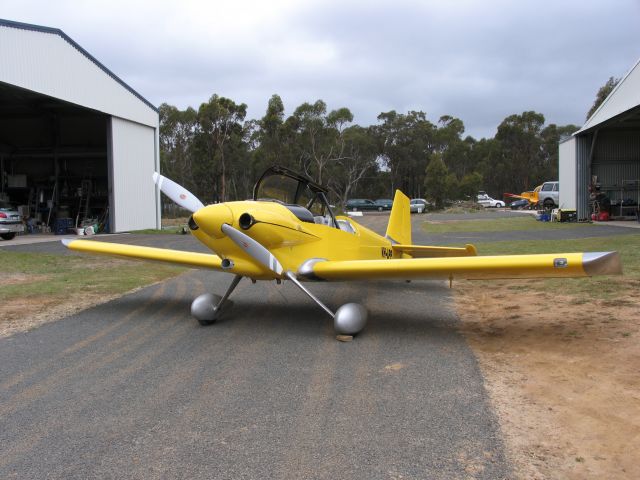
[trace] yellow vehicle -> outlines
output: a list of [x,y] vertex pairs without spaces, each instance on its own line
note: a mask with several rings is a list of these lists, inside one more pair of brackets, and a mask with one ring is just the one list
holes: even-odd
[[350,335],[360,332],[367,322],[367,311],[361,304],[347,303],[334,312],[309,291],[302,282],[389,279],[405,280],[429,278],[444,279],[465,278],[568,277],[622,273],[617,252],[497,256],[478,256],[475,246],[453,247],[412,245],[409,198],[400,191],[396,191],[385,237],[379,235],[347,217],[334,215],[327,199],[327,189],[288,169],[276,166],[267,170],[255,185],[253,200],[230,202],[205,206],[192,194],[174,182],[156,173],[153,178],[160,190],[182,207],[192,212],[188,224],[192,235],[209,248],[212,253],[200,253],[86,240],[62,240],[69,249],[83,252],[121,256],[130,258],[160,261],[228,272],[234,275],[231,285],[222,297],[208,293],[197,297],[191,305],[191,314],[202,324],[214,323],[226,301],[241,279],[276,281],[289,280],[334,318],[336,333]]
[[539,193],[543,185],[538,185],[533,191],[529,191],[523,192],[519,195],[509,193],[505,193],[505,195],[513,198],[524,199],[528,201],[531,206],[538,204],[539,200]]

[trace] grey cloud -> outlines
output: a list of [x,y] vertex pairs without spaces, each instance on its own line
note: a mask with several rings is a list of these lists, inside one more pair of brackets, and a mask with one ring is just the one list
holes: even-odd
[[248,25],[239,17],[232,27],[219,24],[214,11],[208,11],[205,26],[193,23],[202,12],[191,3],[186,7],[163,2],[136,3],[124,10],[121,4],[103,4],[99,10],[64,1],[55,3],[30,1],[8,3],[3,14],[11,19],[61,28],[155,105],[165,102],[181,107],[197,106],[215,93],[249,104],[249,117],[261,117],[271,94],[280,93],[289,114],[299,103],[323,98],[330,108],[349,107],[360,125],[374,124],[380,111],[417,109],[425,111],[432,122],[445,113],[463,119],[468,133],[477,138],[493,135],[498,124],[508,115],[532,109],[544,114],[549,124],[582,123],[599,87],[611,76],[622,76],[640,56],[640,7],[636,0],[621,0],[613,5],[602,2],[566,1],[513,2],[509,1],[397,2],[332,1],[300,2],[257,25]]

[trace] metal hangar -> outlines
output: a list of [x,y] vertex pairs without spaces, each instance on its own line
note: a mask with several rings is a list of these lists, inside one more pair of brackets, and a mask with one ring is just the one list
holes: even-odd
[[0,19],[0,200],[19,206],[22,215],[36,221],[38,225],[51,228],[61,218],[76,226],[82,221],[99,223],[104,231],[117,232],[160,227],[160,207],[159,194],[152,181],[152,173],[159,170],[159,118],[157,109],[59,29],[27,24]]
[[613,218],[637,218],[640,201],[640,61],[638,61],[619,83],[579,131],[560,144],[559,151],[560,208],[577,211],[578,220],[588,220],[592,215],[598,198],[606,199],[608,211]]

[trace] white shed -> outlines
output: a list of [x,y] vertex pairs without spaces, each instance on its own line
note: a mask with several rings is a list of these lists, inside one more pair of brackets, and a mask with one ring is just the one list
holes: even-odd
[[160,226],[160,207],[159,194],[152,181],[153,172],[159,170],[159,118],[157,109],[59,29],[21,23],[0,19],[0,198],[22,206],[33,217],[52,226],[56,218],[76,224],[83,219],[99,218],[110,232],[120,232]]
[[559,155],[560,206],[567,209],[576,208],[578,220],[588,220],[592,210],[591,193],[599,192],[611,202],[610,212],[613,217],[628,218],[635,218],[640,204],[640,61],[638,61],[589,119],[580,130],[567,140],[560,144]]

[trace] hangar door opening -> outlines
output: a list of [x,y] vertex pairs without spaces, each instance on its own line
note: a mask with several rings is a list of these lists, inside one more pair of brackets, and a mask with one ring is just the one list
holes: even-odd
[[0,82],[0,200],[18,207],[24,218],[30,218],[33,226],[40,231],[54,230],[64,225],[74,227],[83,224],[98,224],[101,230],[109,231],[109,182],[107,146],[109,116],[104,114],[8,84]]

